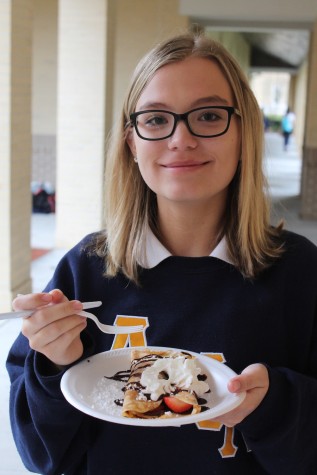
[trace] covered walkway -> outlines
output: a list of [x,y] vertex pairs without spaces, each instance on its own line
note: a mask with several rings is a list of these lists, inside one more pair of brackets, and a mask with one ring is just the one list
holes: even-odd
[[[4,46],[1,67],[1,101],[0,154],[3,165],[0,177],[0,261],[0,308],[5,312],[15,294],[29,292],[32,286],[29,236],[31,207],[30,192],[30,180],[42,183],[49,181],[57,196],[56,241],[60,247],[68,247],[76,243],[81,236],[97,229],[102,225],[103,174],[107,136],[116,118],[134,66],[141,56],[158,41],[189,28],[203,30],[226,46],[248,75],[259,70],[286,69],[292,74],[290,91],[286,100],[296,115],[296,139],[301,149],[303,177],[301,207],[306,217],[317,219],[317,133],[316,97],[317,71],[317,5],[315,0],[303,0],[299,8],[297,0],[289,0],[287,11],[273,0],[257,5],[251,0],[238,0],[228,5],[222,1],[161,0],[157,2],[142,0],[92,0],[88,2],[75,0],[20,0],[0,2],[0,41]],[[269,56],[273,54],[294,62],[293,66],[282,61],[268,61]],[[300,59],[294,53],[300,49]]]

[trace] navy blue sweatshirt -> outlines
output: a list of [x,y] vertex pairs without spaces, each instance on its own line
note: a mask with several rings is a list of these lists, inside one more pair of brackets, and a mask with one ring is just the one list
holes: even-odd
[[[60,386],[62,374],[48,375],[46,357],[29,349],[28,340],[20,334],[8,355],[7,366],[11,381],[10,409],[13,434],[22,460],[28,469],[45,475],[62,474],[71,475],[174,474],[193,474],[202,473],[226,475],[315,475],[317,471],[317,317],[317,248],[305,238],[284,231],[285,253],[255,280],[245,279],[234,266],[214,257],[191,258],[169,257],[152,269],[142,269],[140,288],[121,275],[110,279],[103,276],[104,265],[101,258],[86,252],[85,247],[91,236],[82,241],[61,260],[47,289],[60,288],[68,298],[84,301],[102,300],[103,307],[92,310],[103,322],[113,324],[117,315],[136,315],[146,317],[148,325],[143,336],[146,345],[173,347],[198,352],[218,354],[237,374],[252,363],[264,363],[269,370],[270,384],[268,393],[258,408],[241,423],[232,429],[216,424],[191,424],[180,427],[135,427],[112,423],[93,418],[77,410],[64,399]],[[116,347],[118,341],[114,336],[102,334],[92,322],[88,321],[88,327],[82,334],[86,357]]]

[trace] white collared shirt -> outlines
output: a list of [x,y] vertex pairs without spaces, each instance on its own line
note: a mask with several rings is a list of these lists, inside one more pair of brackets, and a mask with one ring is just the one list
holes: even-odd
[[[163,245],[154,234],[149,226],[146,234],[145,249],[144,256],[138,260],[139,265],[144,268],[148,269],[153,268],[161,262],[172,255]],[[233,265],[228,253],[227,242],[225,237],[223,237],[213,251],[211,252],[210,257],[214,257]]]

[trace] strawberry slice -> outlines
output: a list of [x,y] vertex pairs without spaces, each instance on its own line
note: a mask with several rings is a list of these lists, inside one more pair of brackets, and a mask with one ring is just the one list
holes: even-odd
[[193,407],[192,405],[182,401],[172,396],[165,396],[163,399],[167,407],[172,411],[176,413],[181,413],[185,412],[189,410]]

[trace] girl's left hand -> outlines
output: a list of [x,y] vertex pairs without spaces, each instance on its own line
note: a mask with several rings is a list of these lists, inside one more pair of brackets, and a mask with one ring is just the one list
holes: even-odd
[[228,427],[232,427],[239,423],[259,406],[268,391],[269,385],[269,378],[267,368],[262,364],[252,364],[243,370],[241,374],[231,379],[228,383],[228,389],[231,393],[235,393],[237,394],[244,391],[246,392],[246,396],[243,402],[238,407],[227,413],[216,418],[215,420],[222,423]]

